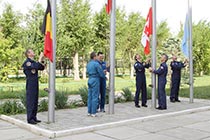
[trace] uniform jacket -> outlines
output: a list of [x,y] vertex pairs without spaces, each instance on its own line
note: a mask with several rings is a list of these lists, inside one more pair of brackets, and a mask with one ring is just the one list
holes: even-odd
[[105,78],[105,75],[102,69],[102,68],[97,61],[93,60],[92,61],[91,59],[87,65],[87,73],[89,77],[88,82],[88,84],[93,85],[94,85],[95,82],[99,82],[100,79],[98,78]]
[[150,64],[140,63],[142,62],[136,61],[135,65],[134,63],[134,68],[136,72],[136,79],[142,80],[141,79],[144,81],[146,80],[144,80],[145,78],[145,68],[149,68],[150,66]]
[[33,60],[29,58],[27,58],[23,64],[22,67],[23,67],[23,71],[26,76],[26,90],[27,94],[29,92],[37,92],[38,88],[38,70],[44,70],[44,66],[40,63]]
[[154,70],[154,73],[158,75],[158,82],[165,82],[166,84],[167,81],[166,76],[167,78],[168,68],[166,62],[162,62],[164,63],[161,63],[159,68],[156,70]]
[[171,67],[172,73],[172,77],[175,78],[180,78],[181,74],[181,69],[185,67],[184,63],[176,61],[172,61],[170,65]]

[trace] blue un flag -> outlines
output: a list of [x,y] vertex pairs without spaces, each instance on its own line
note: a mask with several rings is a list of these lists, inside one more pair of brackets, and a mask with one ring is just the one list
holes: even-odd
[[181,48],[183,53],[185,57],[189,57],[189,42],[190,38],[189,31],[189,20],[188,15],[187,13],[184,27],[184,33],[182,41],[182,48]]

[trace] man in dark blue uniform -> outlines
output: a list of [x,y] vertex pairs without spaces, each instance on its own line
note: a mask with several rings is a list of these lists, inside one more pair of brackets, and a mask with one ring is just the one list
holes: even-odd
[[105,75],[101,67],[97,61],[96,60],[96,53],[94,52],[93,51],[90,55],[91,60],[89,62],[87,65],[87,72],[89,77],[88,82],[88,116],[96,117],[96,114],[98,102],[99,93],[100,83],[100,78],[104,78],[105,80]]
[[[105,112],[105,106],[106,90],[106,78],[100,78],[100,90],[99,99],[99,103],[98,108],[100,112]],[[105,74],[106,75],[107,70],[106,66],[106,62],[102,60],[104,59],[104,57],[102,52],[98,52],[97,56],[98,58],[97,60]]]
[[142,91],[141,98],[142,103],[141,101],[141,103],[143,107],[147,107],[147,94],[146,83],[145,68],[149,68],[150,66],[150,59],[148,59],[146,63],[144,61],[143,63],[139,54],[136,54],[135,57],[136,63],[135,61],[134,68],[136,72],[136,87],[135,100],[134,98],[135,102],[135,107],[140,108],[139,101],[139,97],[140,91]]
[[171,67],[172,72],[171,79],[172,83],[171,85],[170,100],[172,102],[180,102],[179,97],[178,99],[179,93],[180,84],[181,76],[181,69],[185,67],[187,63],[186,64],[186,60],[184,63],[180,62],[177,61],[177,57],[174,55],[172,58],[173,61],[172,61],[170,65]]
[[156,70],[152,70],[152,69],[151,67],[150,71],[158,75],[158,101],[159,107],[158,105],[157,109],[162,110],[167,109],[166,97],[165,86],[167,82],[167,78],[168,68],[166,63],[168,59],[168,56],[165,54],[163,54],[161,58],[161,62],[160,67]]
[[38,70],[44,70],[43,57],[44,59],[43,53],[40,54],[39,62],[37,62],[33,60],[35,55],[32,49],[27,49],[25,53],[25,54],[27,58],[23,64],[22,67],[23,67],[23,71],[26,76],[26,100],[27,118],[27,122],[31,124],[35,124],[41,122],[41,121],[37,119],[38,102],[39,90],[38,74]]

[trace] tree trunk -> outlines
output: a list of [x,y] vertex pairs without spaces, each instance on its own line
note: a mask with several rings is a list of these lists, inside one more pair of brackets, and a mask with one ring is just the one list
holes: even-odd
[[134,77],[134,69],[133,62],[132,55],[130,55],[130,78],[133,79]]
[[62,59],[60,59],[60,75],[64,75],[62,73]]
[[204,73],[201,69],[200,74],[200,76],[203,76],[203,72]]
[[79,73],[79,62],[78,58],[79,60],[78,53],[77,51],[74,55],[73,60],[74,74],[74,80],[80,80]]
[[130,63],[130,71],[131,69],[130,74],[130,78],[133,79],[134,77],[134,67],[131,61]]
[[115,61],[115,65],[116,75],[119,75],[118,65],[117,61]]
[[85,60],[85,56],[83,56],[83,79],[86,80],[86,68],[87,62]]

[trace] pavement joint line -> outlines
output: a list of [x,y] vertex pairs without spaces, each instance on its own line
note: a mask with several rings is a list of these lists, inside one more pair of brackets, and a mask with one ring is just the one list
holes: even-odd
[[1,119],[8,122],[30,131],[35,134],[40,135],[51,138],[61,137],[64,136],[77,134],[90,132],[93,131],[97,131],[99,130],[111,128],[119,126],[126,125],[134,123],[147,121],[151,120],[173,116],[178,115],[182,115],[205,111],[210,110],[210,106],[205,106],[203,107],[202,107],[190,109],[179,111],[166,113],[153,115],[142,117],[131,119],[124,120],[113,122],[95,125],[76,128],[64,130],[53,131],[41,128],[37,126],[28,124],[28,123],[22,121],[5,115],[0,115],[0,119]]

